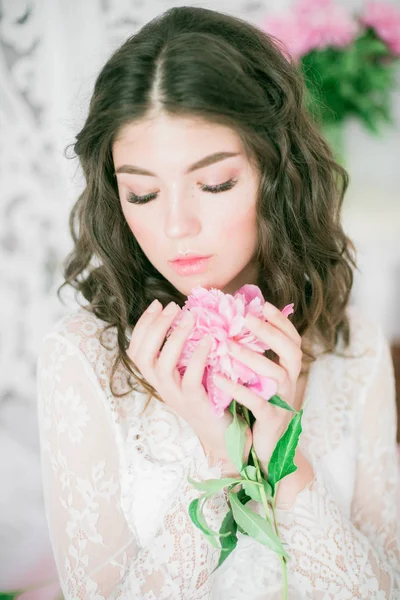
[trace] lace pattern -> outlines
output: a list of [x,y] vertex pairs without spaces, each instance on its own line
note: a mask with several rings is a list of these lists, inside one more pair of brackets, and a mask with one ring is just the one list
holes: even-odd
[[[43,341],[38,363],[38,412],[46,511],[61,584],[66,599],[111,598],[220,600],[282,598],[282,577],[280,563],[274,553],[251,538],[238,533],[238,547],[212,576],[219,554],[188,518],[188,504],[200,494],[186,481],[189,474],[197,480],[221,476],[220,465],[211,467],[194,432],[177,414],[153,398],[146,412],[141,414],[146,395],[135,391],[120,399],[110,395],[109,380],[116,342],[113,330],[109,330],[109,352],[98,344],[103,322],[83,309],[62,319]],[[388,346],[380,330],[350,309],[353,358],[323,355],[313,364],[307,388],[300,446],[314,468],[315,479],[299,493],[293,507],[277,507],[278,528],[291,558],[288,564],[289,599],[400,599],[399,466],[396,448],[396,422],[393,367]],[[229,506],[222,492],[207,505],[206,515],[211,528],[218,529]],[[121,371],[118,382],[124,386],[124,375]],[[256,511],[261,512],[262,506],[252,503]]]

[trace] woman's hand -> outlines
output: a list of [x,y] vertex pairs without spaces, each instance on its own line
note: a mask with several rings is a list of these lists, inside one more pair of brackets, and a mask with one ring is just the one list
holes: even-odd
[[[251,368],[254,372],[275,379],[278,385],[276,394],[290,405],[294,405],[296,385],[301,370],[302,362],[301,337],[294,326],[284,314],[276,307],[267,302],[263,305],[263,313],[268,322],[253,316],[245,319],[246,325],[251,331],[271,348],[279,357],[279,364],[274,362],[263,355],[234,342],[228,344],[231,352],[235,358]],[[215,379],[215,384],[225,391],[231,393],[236,400],[251,411],[256,419],[254,423],[252,432],[254,448],[264,473],[268,475],[267,469],[271,457],[277,443],[286,430],[292,417],[293,413],[280,407],[275,406],[240,383],[235,383],[225,377],[219,377]]]
[[[202,383],[207,357],[211,344],[211,339],[203,338],[194,351],[182,378],[176,366],[186,340],[194,324],[193,317],[187,312],[188,322],[181,327],[176,327],[165,342],[165,336],[181,308],[172,301],[163,311],[161,303],[156,304],[154,311],[146,310],[138,320],[134,328],[127,353],[145,378],[157,391],[164,402],[181,416],[191,427],[199,438],[205,452],[214,461],[223,461],[223,475],[233,476],[237,474],[237,470],[231,462],[227,454],[224,435],[233,418],[229,410],[225,410],[221,418],[215,418],[211,402]],[[249,428],[244,460],[247,460],[251,445],[251,431]]]

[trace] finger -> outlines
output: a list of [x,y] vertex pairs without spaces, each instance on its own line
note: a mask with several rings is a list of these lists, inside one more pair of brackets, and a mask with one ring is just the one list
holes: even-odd
[[287,335],[296,344],[300,346],[302,342],[302,338],[293,324],[282,312],[277,307],[270,303],[266,302],[264,305],[262,310],[264,315],[270,323]]
[[239,382],[235,382],[221,375],[214,375],[213,378],[216,386],[223,390],[223,391],[232,395],[232,397],[251,411],[256,419],[264,420],[272,417],[276,417],[276,407],[266,400]]
[[266,357],[262,354],[260,354],[246,347],[241,344],[230,341],[227,344],[230,352],[234,358],[246,365],[260,375],[266,376],[276,380],[278,383],[282,384],[286,377],[286,373],[282,367]]
[[180,309],[174,302],[170,302],[161,312],[151,316],[143,322],[142,327],[143,333],[139,336],[137,340],[132,343],[132,338],[131,340],[132,352],[137,361],[138,357],[141,364],[154,369],[158,355],[172,321]]
[[130,341],[129,352],[131,356],[135,353],[135,348],[140,348],[142,340],[146,334],[148,328],[150,324],[154,322],[154,321],[163,309],[162,303],[157,300],[149,305],[139,318],[136,323],[135,327],[133,329]]
[[194,323],[194,317],[189,311],[185,311],[184,315],[180,320],[178,326],[173,329],[166,341],[158,358],[156,368],[157,376],[161,378],[170,377],[173,373],[175,378],[179,373],[174,373],[178,360],[180,357],[187,338],[193,327]]
[[292,376],[297,376],[301,369],[302,355],[301,348],[282,332],[269,322],[265,322],[249,314],[246,318],[246,323],[249,329],[272,349],[279,357],[279,364]]
[[211,335],[206,335],[201,340],[196,347],[189,362],[182,379],[182,388],[188,391],[197,389],[202,383],[204,372],[207,366],[207,359],[212,345],[213,339]]

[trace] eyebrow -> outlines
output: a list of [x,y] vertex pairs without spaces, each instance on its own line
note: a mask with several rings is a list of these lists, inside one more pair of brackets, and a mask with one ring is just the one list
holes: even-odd
[[[228,158],[240,155],[240,152],[218,152],[207,156],[201,159],[188,167],[189,168],[185,171],[185,175],[190,173],[201,168],[205,167]],[[157,177],[157,175],[152,172],[136,166],[132,165],[124,165],[116,169],[115,174],[123,173],[143,175],[148,176]]]

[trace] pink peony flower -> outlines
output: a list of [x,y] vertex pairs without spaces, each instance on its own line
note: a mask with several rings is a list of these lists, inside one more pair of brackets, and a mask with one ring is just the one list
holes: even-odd
[[358,33],[358,27],[356,21],[350,17],[342,7],[337,6],[330,0],[299,0],[294,7],[292,12],[287,16],[277,16],[269,18],[263,23],[263,29],[268,33],[278,38],[285,44],[293,58],[297,60],[302,56],[315,49],[329,47],[343,47],[350,43]]
[[295,60],[297,60],[308,51],[308,32],[301,27],[296,15],[291,14],[287,16],[282,16],[278,15],[269,17],[263,24],[262,29],[282,42],[285,46],[284,53],[287,58],[291,57]]
[[400,12],[395,6],[384,3],[371,1],[366,4],[365,11],[361,16],[360,20],[365,26],[373,28],[378,36],[385,42],[393,54],[400,55]]
[[[267,321],[261,311],[265,301],[259,287],[247,283],[232,296],[214,288],[208,290],[200,286],[195,287],[185,303],[184,307],[172,323],[167,338],[177,326],[186,311],[190,311],[195,320],[192,330],[186,341],[177,365],[178,370],[182,376],[187,368],[193,352],[202,337],[207,334],[211,334],[213,342],[209,352],[202,382],[212,402],[216,416],[220,417],[232,401],[232,397],[218,388],[214,383],[213,378],[214,374],[221,374],[229,378],[233,381],[244,384],[268,401],[276,393],[277,385],[275,380],[258,374],[230,355],[227,345],[228,340],[235,341],[259,353],[263,353],[270,348],[255,336],[245,325],[244,320],[247,314],[252,314]],[[293,304],[289,304],[281,311],[287,316],[293,313]]]

